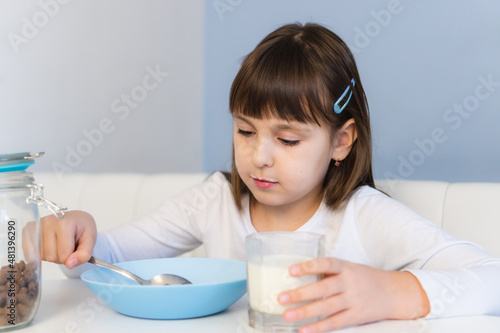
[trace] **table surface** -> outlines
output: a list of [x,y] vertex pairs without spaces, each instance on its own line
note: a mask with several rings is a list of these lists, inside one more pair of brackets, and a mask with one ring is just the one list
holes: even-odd
[[[80,279],[55,279],[42,281],[42,296],[37,315],[31,324],[19,331],[24,333],[33,332],[45,333],[50,332],[58,333],[139,332],[146,329],[150,332],[203,333],[207,332],[228,333],[251,333],[258,332],[248,326],[246,295],[228,309],[218,314],[200,318],[181,320],[151,320],[128,317],[115,312],[93,294]],[[447,332],[460,333],[468,333],[476,331],[483,333],[500,332],[500,317],[486,316],[470,316],[442,319],[406,321],[385,321],[361,326],[342,329],[335,332],[348,333],[437,333]]]

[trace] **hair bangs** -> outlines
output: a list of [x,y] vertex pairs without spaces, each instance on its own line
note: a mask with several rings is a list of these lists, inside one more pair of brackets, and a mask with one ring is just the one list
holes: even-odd
[[243,63],[240,71],[234,80],[230,96],[230,107],[232,115],[239,114],[259,119],[274,118],[305,123],[315,123],[320,125],[326,121],[324,111],[331,102],[324,99],[331,94],[324,92],[325,84],[319,70],[314,65],[315,61],[304,61],[304,59],[312,59],[310,55],[304,54],[306,50],[295,43],[286,40],[260,54],[250,53]]

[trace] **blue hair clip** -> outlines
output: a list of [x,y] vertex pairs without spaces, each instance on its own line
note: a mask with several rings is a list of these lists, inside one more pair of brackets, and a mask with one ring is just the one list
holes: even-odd
[[[346,101],[343,106],[340,107],[339,104],[344,98],[349,91],[349,89],[352,87],[350,86],[348,86],[343,93],[339,98],[334,104],[333,108],[334,108],[335,113],[340,114],[345,108],[349,102],[352,96],[352,89]],[[352,86],[353,88],[355,85],[355,81],[353,77],[351,80]]]

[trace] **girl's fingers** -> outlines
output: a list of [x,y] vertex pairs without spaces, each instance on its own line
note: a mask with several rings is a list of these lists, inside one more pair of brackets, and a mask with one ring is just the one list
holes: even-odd
[[57,235],[57,252],[58,258],[61,263],[65,263],[68,257],[75,251],[77,238],[76,231],[76,226],[72,223],[66,223],[65,219],[60,219],[62,220],[56,222],[59,223]]
[[96,241],[97,233],[94,220],[89,214],[77,211],[66,212],[66,216],[62,219],[58,219],[53,216],[49,216],[42,218],[41,222],[42,228],[42,259],[48,261],[59,263],[63,263],[69,268],[73,268],[78,265],[85,262],[89,259]]
[[302,320],[307,318],[329,316],[316,322],[302,326],[299,331],[311,333],[316,332],[327,332],[332,330],[359,324],[359,313],[357,316],[355,311],[350,308],[346,299],[340,295],[332,296],[326,299],[315,302],[299,307],[286,310],[284,314],[285,321],[295,321]]
[[312,300],[337,294],[342,292],[345,287],[341,279],[338,278],[339,273],[345,268],[347,262],[334,258],[319,258],[317,259],[301,263],[291,266],[289,271],[290,275],[297,277],[315,274],[324,274],[328,276],[320,280],[320,281],[302,286],[298,288],[282,292],[278,297],[278,301],[282,304],[289,304]]
[[42,259],[48,261],[48,262],[61,263],[58,259],[57,248],[57,238],[56,233],[46,227],[42,232]]
[[344,290],[344,286],[342,280],[337,278],[338,277],[334,275],[329,277],[321,279],[317,282],[305,285],[301,287],[294,289],[282,292],[278,297],[279,302],[282,304],[288,304],[301,302],[313,300],[338,294]]
[[73,268],[88,261],[92,254],[96,239],[96,233],[90,230],[84,230],[78,241],[78,244],[76,250],[73,254],[68,257],[65,263],[68,268]]
[[297,321],[313,317],[317,317],[334,314],[334,315],[343,311],[347,308],[348,304],[345,298],[342,294],[338,294],[324,299],[319,300],[303,305],[293,308],[288,309],[284,312],[284,316],[285,320],[290,321]]
[[322,332],[328,332],[337,329],[345,327],[352,326],[359,324],[355,311],[348,309],[334,314],[328,317],[314,323],[302,326],[300,328],[299,332],[317,333]]
[[36,249],[38,244],[38,240],[37,238],[38,234],[36,226],[34,222],[28,222],[22,230],[22,245],[24,256],[27,261],[33,261],[38,259],[37,256],[38,254]]
[[336,258],[328,257],[324,257],[308,261],[291,266],[289,272],[293,276],[297,277],[310,274],[338,274],[343,270],[346,263],[345,261]]

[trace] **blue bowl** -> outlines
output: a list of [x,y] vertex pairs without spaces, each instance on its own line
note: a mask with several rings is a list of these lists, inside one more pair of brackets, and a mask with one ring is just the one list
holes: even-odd
[[158,274],[167,273],[180,275],[191,281],[192,285],[175,285],[159,286],[141,285],[114,272],[103,268],[98,268],[86,271],[80,277],[95,294],[117,312],[128,316],[151,319],[184,319],[205,316],[217,313],[226,309],[240,299],[246,292],[246,263],[241,261],[207,258],[165,258],[124,262],[116,265],[144,278],[148,279]]

